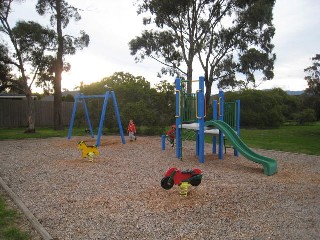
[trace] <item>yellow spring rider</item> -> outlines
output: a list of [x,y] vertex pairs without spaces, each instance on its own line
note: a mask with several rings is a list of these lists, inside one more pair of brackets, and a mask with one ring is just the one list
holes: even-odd
[[93,162],[93,159],[94,157],[99,155],[99,150],[98,152],[97,146],[93,145],[94,146],[87,146],[85,142],[84,141],[80,141],[79,143],[78,141],[78,147],[81,151],[82,149],[82,156],[83,158],[87,158],[88,156],[88,160],[91,162]]

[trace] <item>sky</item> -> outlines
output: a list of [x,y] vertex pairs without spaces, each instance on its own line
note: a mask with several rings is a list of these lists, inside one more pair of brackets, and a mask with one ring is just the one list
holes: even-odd
[[[90,43],[87,48],[80,50],[74,55],[66,57],[66,61],[71,64],[71,70],[67,73],[63,73],[62,88],[72,90],[82,82],[86,84],[99,81],[105,77],[111,76],[116,71],[128,72],[135,76],[142,76],[153,85],[159,83],[162,79],[174,83],[174,77],[166,76],[158,79],[157,74],[162,66],[153,59],[146,59],[140,63],[136,63],[130,52],[128,43],[132,39],[140,35],[143,30],[142,17],[136,14],[137,7],[132,0],[68,0],[69,4],[84,10],[80,12],[82,19],[78,22],[71,22],[64,33],[76,36],[83,29],[90,37]],[[304,69],[312,64],[311,58],[320,52],[320,18],[318,14],[320,7],[320,0],[276,0],[274,11],[274,23],[276,31],[272,42],[275,46],[274,51],[277,57],[274,66],[274,79],[261,84],[257,89],[267,89],[279,87],[285,90],[297,91],[307,89],[307,83],[304,79],[305,75]],[[30,20],[37,21],[44,25],[49,26],[48,17],[39,16],[35,10],[36,0],[25,0],[25,2],[14,5],[10,21],[14,22],[18,20]],[[194,69],[192,78],[197,79],[203,72],[199,69]],[[212,93],[218,90],[213,86]]]

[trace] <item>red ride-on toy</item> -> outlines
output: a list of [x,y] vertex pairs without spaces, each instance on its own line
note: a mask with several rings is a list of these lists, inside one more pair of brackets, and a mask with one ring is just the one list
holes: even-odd
[[197,186],[201,183],[202,177],[201,170],[199,169],[181,171],[176,168],[170,168],[166,173],[164,178],[161,181],[161,187],[167,190],[171,189],[174,185],[181,185],[182,182],[188,183],[193,186]]

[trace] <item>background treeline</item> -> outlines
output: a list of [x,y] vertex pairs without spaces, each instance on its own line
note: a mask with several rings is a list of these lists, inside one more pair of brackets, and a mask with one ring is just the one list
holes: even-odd
[[[125,130],[129,120],[133,118],[138,128],[138,132],[142,134],[160,134],[164,132],[165,128],[175,123],[175,92],[174,85],[166,81],[161,82],[152,89],[149,83],[142,77],[136,77],[128,73],[118,72],[95,83],[80,86],[80,92],[86,95],[103,94],[108,90],[115,92],[123,127]],[[320,97],[301,94],[297,96],[289,95],[281,89],[278,88],[270,90],[243,90],[235,92],[225,92],[225,101],[233,101],[237,99],[241,99],[241,126],[253,128],[270,128],[278,127],[285,123],[298,124],[303,124],[316,121],[320,119]],[[89,111],[90,117],[93,127],[98,127],[103,103],[103,98],[99,99],[89,99],[86,101]],[[118,132],[118,127],[113,105],[113,103],[110,98],[107,108],[105,124],[107,131],[114,132]],[[87,125],[83,110],[80,106],[77,111],[75,126],[82,127]],[[207,120],[211,119],[211,109],[209,109],[207,116]],[[211,99],[218,98],[214,95]]]
[[[147,134],[160,134],[164,131],[164,127],[174,123],[175,103],[174,86],[166,81],[162,81],[156,86],[152,88],[150,87],[150,83],[142,77],[136,77],[128,73],[118,72],[109,77],[104,78],[99,82],[93,83],[89,85],[80,85],[80,92],[86,95],[103,94],[107,91],[114,91],[115,93],[121,119],[124,130],[125,130],[130,119],[133,119],[138,128],[138,133]],[[98,127],[100,119],[101,112],[103,105],[103,98],[99,99],[90,99],[86,101],[91,121],[93,127]],[[115,114],[113,103],[110,98],[107,107],[105,122],[105,127],[112,132],[118,132],[118,126]],[[83,110],[84,109],[80,108],[77,111],[75,126],[87,126]]]
[[304,124],[316,121],[320,119],[320,97],[303,94],[299,95],[290,95],[278,87],[270,90],[254,90],[250,89],[237,92],[227,92],[225,95],[227,101],[232,101],[238,98],[241,102],[241,126],[245,127],[268,128],[278,127],[285,123],[300,124]]

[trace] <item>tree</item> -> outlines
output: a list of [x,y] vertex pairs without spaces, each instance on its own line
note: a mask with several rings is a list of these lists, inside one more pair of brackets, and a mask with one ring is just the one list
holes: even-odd
[[[196,4],[193,4],[193,1],[165,0],[145,0],[140,4],[138,12],[140,14],[149,12],[154,16],[154,20],[150,17],[144,18],[144,24],[146,25],[154,23],[159,30],[160,31],[146,30],[142,33],[141,37],[137,37],[129,42],[130,49],[132,55],[136,55],[136,61],[140,61],[147,57],[154,59],[165,66],[160,70],[163,74],[168,73],[172,75],[187,76],[187,80],[192,81],[193,61],[199,48],[196,44],[198,44],[199,40],[197,24],[198,16],[200,12],[196,12]],[[191,93],[191,84],[188,84],[187,91]],[[185,63],[187,67],[185,71],[180,63]]]
[[290,107],[289,105],[294,104],[294,99],[290,98],[286,92],[279,88],[275,88],[271,90],[244,89],[240,91],[226,92],[225,95],[225,101],[230,102],[234,101],[238,99],[241,101],[241,116],[240,120],[241,122],[240,126],[245,126],[262,128],[279,127],[286,120],[290,117],[291,118],[295,116],[289,116],[288,111],[288,107],[292,111],[290,115],[298,111],[298,107],[294,106]]
[[312,58],[312,65],[305,69],[304,70],[307,75],[305,78],[308,84],[308,88],[306,89],[306,93],[311,95],[315,95],[320,97],[320,54],[316,54],[315,57]]
[[[259,72],[263,80],[273,79],[273,63],[276,57],[272,53],[273,47],[271,40],[274,34],[274,28],[272,24],[272,11],[275,0],[254,0],[250,1],[240,0],[190,0],[186,1],[172,0],[142,0],[138,10],[138,14],[149,12],[152,17],[144,18],[144,25],[155,24],[159,30],[145,30],[141,36],[131,40],[129,44],[132,55],[136,55],[136,60],[140,61],[147,57],[151,57],[164,65],[162,73],[180,74],[186,75],[188,81],[192,81],[193,62],[197,57],[204,72],[206,89],[206,99],[209,101],[213,81],[218,81],[221,87],[242,85],[247,86],[251,83],[255,85],[255,72]],[[236,79],[237,73],[243,74],[246,78],[240,81]],[[191,92],[191,84],[188,84],[187,92]],[[187,71],[183,70],[183,62],[186,66]]]
[[305,78],[308,84],[308,88],[305,90],[304,101],[304,105],[308,108],[313,108],[316,114],[316,117],[318,121],[320,118],[320,54],[316,54],[312,59],[312,65],[304,69],[305,73],[307,74]]
[[14,0],[6,0],[0,3],[0,31],[7,35],[9,38],[13,48],[12,53],[3,45],[1,45],[1,51],[0,60],[1,64],[6,66],[7,72],[13,68],[17,68],[21,76],[15,77],[9,74],[7,78],[2,78],[2,81],[5,81],[6,87],[10,86],[11,89],[25,94],[28,102],[28,127],[26,132],[35,132],[34,111],[34,104],[32,96],[32,86],[35,80],[41,81],[39,74],[43,69],[43,60],[45,52],[48,49],[53,38],[53,33],[34,22],[27,22],[21,21],[16,23],[16,27],[12,28],[9,23],[9,18],[11,10],[11,5]]
[[36,7],[37,12],[41,15],[43,15],[47,13],[51,14],[50,19],[51,26],[54,27],[57,35],[57,49],[54,67],[54,129],[59,130],[63,129],[61,117],[62,103],[61,84],[64,61],[64,56],[68,54],[75,54],[77,49],[82,49],[88,46],[89,42],[89,37],[84,31],[80,31],[80,37],[75,37],[67,35],[63,35],[63,31],[68,25],[71,19],[78,21],[81,19],[78,9],[70,5],[64,0],[38,0]]
[[8,64],[8,62],[12,62],[12,61],[9,56],[9,52],[7,47],[5,45],[1,44],[0,45],[0,93],[3,92],[16,92],[18,89],[18,87],[13,75],[11,73],[12,70]]
[[53,72],[54,56],[49,55],[49,51],[55,50],[56,43],[55,32],[47,28],[43,28],[40,24],[32,21],[24,22],[26,21],[19,21],[13,29],[13,33],[15,36],[19,45],[20,51],[23,52],[23,57],[24,62],[29,64],[32,70],[32,75],[30,86],[34,83],[38,86],[45,87],[48,83],[52,83],[53,79]]
[[18,43],[14,35],[11,27],[8,20],[11,10],[11,5],[14,0],[4,0],[0,5],[0,16],[1,26],[0,30],[7,35],[10,39],[13,46],[16,57],[17,62],[5,62],[11,58],[1,59],[3,64],[12,64],[16,66],[20,72],[21,76],[19,82],[22,89],[21,89],[26,95],[28,103],[28,127],[27,132],[35,132],[34,113],[34,106],[33,102],[31,89],[28,84],[28,80],[25,71],[22,53],[19,48]]
[[[156,131],[156,126],[166,126],[171,125],[174,121],[174,117],[173,113],[175,108],[175,102],[174,85],[170,84],[166,81],[162,81],[154,88],[150,88],[150,83],[140,76],[133,76],[131,73],[115,72],[112,76],[106,77],[100,81],[89,85],[85,85],[81,84],[80,91],[86,95],[91,95],[104,94],[107,90],[115,92],[122,122],[126,125],[129,119],[133,119],[138,126],[147,126]],[[100,117],[103,100],[93,100],[88,105],[91,122],[95,122],[97,126]],[[109,128],[113,128],[117,127],[117,124],[112,103],[108,103],[106,126]],[[93,109],[97,110],[94,112],[91,110]]]

